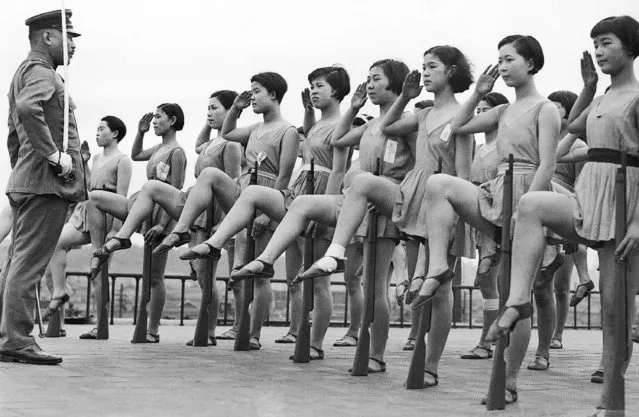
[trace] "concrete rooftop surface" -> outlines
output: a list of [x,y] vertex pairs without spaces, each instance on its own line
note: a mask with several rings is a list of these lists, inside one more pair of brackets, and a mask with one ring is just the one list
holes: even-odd
[[[330,327],[325,340],[325,360],[296,365],[288,359],[295,345],[275,344],[273,340],[287,332],[285,327],[263,327],[260,351],[233,352],[233,341],[219,340],[217,347],[186,347],[185,342],[193,336],[194,325],[177,326],[176,322],[164,321],[160,330],[161,344],[130,344],[134,326],[120,323],[110,327],[110,341],[79,340],[77,336],[93,327],[85,325],[66,325],[67,338],[37,339],[46,352],[63,356],[64,362],[58,366],[41,366],[7,363],[0,363],[0,417],[31,416],[218,416],[267,417],[290,416],[585,416],[593,412],[601,386],[590,382],[590,373],[597,368],[602,343],[600,330],[566,330],[564,334],[564,350],[551,350],[550,369],[543,372],[524,369],[536,347],[537,339],[535,330],[519,380],[519,401],[502,411],[489,412],[478,403],[487,391],[491,365],[491,360],[462,360],[458,357],[476,345],[480,330],[452,329],[439,369],[440,386],[421,390],[407,390],[403,388],[412,352],[401,351],[410,329],[391,328],[386,354],[387,373],[352,378],[348,372],[355,351],[353,347],[333,347],[332,342],[346,333],[344,328]],[[626,376],[626,416],[639,416],[639,367],[634,356]],[[220,327],[218,335],[228,328]]]

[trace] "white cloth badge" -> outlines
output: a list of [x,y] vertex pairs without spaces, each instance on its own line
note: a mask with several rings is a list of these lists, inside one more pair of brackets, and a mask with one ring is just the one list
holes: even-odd
[[448,141],[450,138],[452,132],[451,125],[449,124],[447,124],[443,130],[440,136],[440,139],[444,142],[448,142]]
[[394,163],[395,161],[396,154],[397,150],[397,141],[393,140],[387,140],[383,160],[387,163]]
[[157,178],[161,181],[166,181],[167,179],[170,168],[170,165],[162,161],[160,162],[159,162],[156,168],[156,174]]
[[263,152],[259,152],[257,156],[258,167],[261,166],[262,161],[263,161],[266,159],[267,155],[267,153],[262,151]]

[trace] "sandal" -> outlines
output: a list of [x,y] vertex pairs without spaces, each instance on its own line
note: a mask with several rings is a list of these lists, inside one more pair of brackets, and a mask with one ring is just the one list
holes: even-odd
[[639,343],[639,331],[637,328],[633,328],[630,335],[631,339],[634,343]]
[[552,338],[550,344],[550,349],[563,349],[563,345],[561,340],[554,338]]
[[[476,276],[473,285],[478,288],[482,285],[485,280],[489,278],[493,267],[499,263],[500,259],[500,254],[498,252],[482,257],[479,261]],[[480,272],[482,266],[482,262],[489,259],[490,263],[485,271]]]
[[[404,296],[404,302],[406,305],[410,305],[414,300],[417,296],[425,280],[425,276],[418,276],[413,278],[410,282],[410,283],[409,287]],[[416,280],[420,280],[418,288],[414,289],[413,284]]]
[[[386,364],[385,362],[380,360],[373,357],[369,357],[369,360],[368,373],[382,373],[386,372]],[[372,361],[378,365],[379,369],[370,366],[370,361]]]
[[[578,284],[574,293],[571,298],[569,305],[573,307],[579,304],[582,300],[588,296],[590,292],[596,287],[591,279],[587,282],[582,284]],[[581,289],[586,290],[581,292],[580,291]]]
[[401,306],[403,302],[405,293],[410,285],[410,281],[406,279],[395,286],[395,292],[396,300],[398,305]]
[[[153,255],[161,254],[167,252],[174,247],[178,247],[190,242],[191,240],[191,236],[190,232],[186,231],[187,232],[172,232],[167,235],[163,240],[153,251]],[[173,236],[177,237],[177,240],[172,237]]]
[[[239,280],[257,278],[261,278],[266,279],[274,277],[274,269],[272,264],[263,261],[259,259],[257,259],[248,264],[243,266],[238,269],[234,269],[231,274],[231,279],[235,281]],[[261,264],[261,270],[256,270],[255,265],[257,264],[259,269],[259,264]],[[255,268],[250,268],[253,266]]]
[[52,298],[47,308],[47,311],[43,314],[42,319],[45,320],[60,310],[64,305],[64,304],[68,302],[70,298],[69,294],[66,293],[61,296]]
[[[314,360],[323,360],[324,358],[324,351],[313,346],[310,346],[310,353],[309,357],[311,361]],[[294,360],[294,355],[290,355],[288,360]],[[313,355],[314,351],[317,354]]]
[[97,340],[97,328],[94,328],[88,332],[84,333],[79,336],[79,339],[88,340]]
[[289,332],[285,335],[275,340],[275,343],[286,344],[292,344],[296,343],[297,339],[297,335],[296,335]]
[[159,334],[154,334],[147,332],[146,335],[146,343],[158,343],[160,342],[160,338]]
[[534,286],[535,289],[540,289],[544,287],[552,281],[557,270],[563,265],[565,261],[565,257],[562,253],[558,253],[554,260],[550,264],[540,269],[539,278],[535,281]]
[[436,280],[439,284],[431,294],[427,295],[418,295],[413,304],[412,307],[413,310],[418,310],[422,306],[435,297],[438,290],[441,287],[446,283],[454,278],[454,272],[448,268],[447,270],[437,276],[427,277],[426,280],[431,279]]
[[214,247],[207,242],[204,242],[200,245],[193,246],[195,248],[198,246],[204,246],[208,247],[208,252],[203,254],[196,252],[191,249],[189,249],[181,255],[180,254],[179,259],[183,260],[200,259],[212,259],[216,260],[220,259],[221,255],[221,249]]
[[[513,331],[518,322],[521,320],[531,317],[533,312],[532,303],[528,302],[521,305],[506,306],[498,317],[491,325],[486,335],[485,340],[487,342],[497,341],[497,339],[508,334]],[[518,316],[508,327],[499,326],[499,322],[509,309],[517,310]]]
[[[505,397],[505,404],[511,404],[517,402],[518,398],[518,394],[516,390],[514,390],[506,388]],[[482,405],[486,405],[488,396],[487,394],[481,401],[480,404]]]
[[[344,259],[340,259],[330,256],[324,256],[317,261],[307,270],[295,277],[294,282],[299,282],[304,280],[322,276],[326,276],[331,274],[344,272]],[[335,267],[333,268],[329,267],[325,269],[320,266],[319,262],[329,259],[329,258],[335,261]]]
[[[102,266],[104,262],[108,259],[110,254],[115,251],[127,249],[131,247],[131,241],[127,238],[123,238],[113,237],[103,245],[92,254],[90,273],[91,274],[90,279],[93,280],[99,275]],[[109,247],[108,244],[113,241],[117,241],[117,246]]]
[[[215,336],[210,336],[209,334],[208,339],[209,339],[207,343],[208,346],[217,346],[217,344]],[[194,346],[194,339],[190,339],[186,344],[186,346]]]
[[591,376],[591,383],[603,384],[604,378],[604,373],[603,369],[598,369],[592,373]]
[[235,328],[231,328],[225,332],[221,335],[216,338],[219,340],[235,340],[237,336],[238,332]]
[[261,348],[261,344],[259,343],[259,339],[254,337],[251,337],[249,343],[250,350],[260,350]]
[[358,337],[347,334],[341,338],[335,341],[333,344],[334,347],[356,347],[358,342]]
[[549,358],[541,355],[536,355],[534,359],[528,364],[527,369],[532,370],[540,371],[544,371],[548,369],[550,365]]
[[489,359],[493,357],[493,353],[492,349],[481,346],[478,345],[466,354],[461,355],[461,359],[471,359],[475,360],[480,359]]
[[406,343],[402,348],[403,351],[413,351],[415,347],[415,341],[417,341],[413,338],[408,338]]
[[432,372],[428,370],[424,370],[424,373],[429,375],[433,377],[434,381],[435,382],[427,382],[425,379],[423,384],[424,388],[433,387],[433,386],[437,386],[439,382],[438,374],[434,372]]

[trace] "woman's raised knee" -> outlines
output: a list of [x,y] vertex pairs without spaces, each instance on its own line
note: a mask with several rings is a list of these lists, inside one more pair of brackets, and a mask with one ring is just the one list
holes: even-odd
[[428,178],[426,185],[426,198],[430,200],[445,197],[448,188],[448,184],[449,176],[442,174],[434,174]]
[[516,211],[517,215],[517,219],[523,219],[528,218],[535,215],[539,211],[538,199],[532,194],[524,194],[520,199],[517,205]]
[[207,183],[211,185],[214,185],[220,177],[222,175],[226,175],[224,172],[217,168],[212,167],[208,167],[202,170],[196,181],[200,183],[202,182]]

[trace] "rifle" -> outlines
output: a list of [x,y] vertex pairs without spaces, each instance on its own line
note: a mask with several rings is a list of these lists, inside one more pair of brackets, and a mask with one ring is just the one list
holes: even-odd
[[[254,292],[254,278],[248,278],[243,281],[242,309],[239,316],[238,331],[234,346],[234,351],[250,351],[250,331],[251,315],[249,307],[253,300]],[[256,215],[254,214],[247,227],[247,243],[245,261],[246,263],[246,259],[255,260],[256,252],[255,241],[252,236],[252,231],[253,225]],[[250,177],[250,185],[256,185],[258,176],[259,162],[256,160],[255,165]]]
[[[606,379],[611,381],[604,394],[609,396],[608,409],[619,410],[625,410],[625,387],[622,369],[630,358],[629,346],[628,297],[634,298],[634,294],[629,294],[627,260],[620,262],[615,262],[614,279],[612,288],[613,312],[618,321],[604,324],[608,326],[613,326],[613,334],[612,332],[614,355],[609,367],[604,370]],[[617,168],[615,186],[615,248],[625,238],[627,226],[626,175],[627,167],[627,152],[622,152],[620,156],[620,167]]]
[[[305,363],[310,361],[310,336],[311,326],[309,320],[309,313],[313,310],[314,296],[314,279],[307,279],[303,283],[302,319],[298,327],[298,331],[293,358],[293,363]],[[314,261],[314,241],[311,235],[305,237],[304,242],[304,268],[305,270],[311,267]],[[312,158],[310,164],[310,170],[307,174],[305,186],[305,194],[310,195],[314,194],[314,158]]]
[[[352,376],[368,376],[368,367],[370,347],[370,325],[374,320],[375,289],[376,267],[377,220],[377,214],[370,211],[366,245],[364,248],[364,253],[363,260],[365,281],[364,285],[365,301],[364,308],[357,346],[351,371]],[[381,159],[377,158],[376,168],[373,174],[379,177],[381,168]]]
[[[420,308],[419,311],[414,311],[413,318],[419,320],[415,344],[407,378],[405,384],[406,389],[425,389],[424,382],[426,347],[425,336],[430,330],[431,325],[432,307],[432,299]],[[443,162],[441,156],[438,161],[438,169],[433,174],[437,174],[442,172],[442,166]]]
[[[217,259],[211,258],[204,259],[205,264],[204,275],[202,285],[202,289],[201,302],[193,340],[193,346],[208,346],[209,338],[208,331],[209,325],[211,320],[217,320],[217,317],[209,317],[209,309],[213,294],[212,296],[214,277],[217,267]],[[213,200],[207,209],[206,236],[211,236],[213,227],[213,221],[214,211]]]
[[[145,240],[143,255],[142,286],[142,296],[138,307],[135,330],[131,343],[147,343],[147,325],[148,319],[147,306],[150,300],[151,292],[151,273],[153,258],[152,249],[153,251],[152,243]],[[152,228],[152,219],[147,220],[147,228]]]
[[[100,271],[100,284],[99,298],[97,302],[97,340],[107,340],[109,337],[109,324],[108,320],[109,310],[109,286],[108,282],[109,274],[108,270],[110,258],[104,262]],[[104,213],[104,220],[103,237],[106,238],[107,232],[107,215]]]
[[[501,260],[499,282],[499,301],[500,309],[503,309],[508,298],[510,289],[512,253],[510,234],[511,235],[510,225],[511,223],[513,204],[513,166],[514,162],[513,155],[509,154],[508,168],[504,175],[503,198],[502,205]],[[505,393],[506,365],[504,357],[504,352],[509,344],[509,333],[497,340],[496,345],[494,350],[492,370],[486,404],[487,410],[501,410],[505,409]]]

